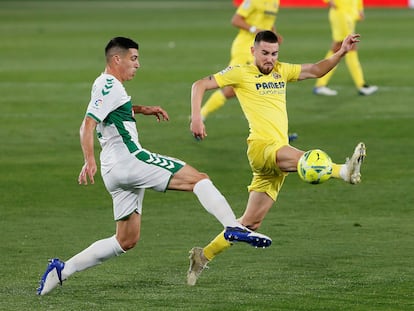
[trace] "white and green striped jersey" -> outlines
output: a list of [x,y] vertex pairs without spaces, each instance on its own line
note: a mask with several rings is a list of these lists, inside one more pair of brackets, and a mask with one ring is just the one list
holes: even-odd
[[96,129],[98,138],[102,148],[100,157],[101,165],[101,170],[103,174],[108,171],[118,162],[130,158],[131,154],[142,148],[139,142],[137,129],[131,102],[131,98],[127,93],[122,83],[113,76],[109,74],[103,73],[95,81],[91,93],[91,98],[87,110],[86,115],[94,119],[98,124]]

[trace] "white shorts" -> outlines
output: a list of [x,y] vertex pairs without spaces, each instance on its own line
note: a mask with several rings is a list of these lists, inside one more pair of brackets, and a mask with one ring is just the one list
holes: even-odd
[[156,191],[162,192],[166,191],[170,180],[174,174],[185,165],[184,161],[152,153],[142,148],[138,153],[132,156],[130,160],[117,163],[109,172],[102,176],[107,190],[111,194],[113,201],[113,208],[114,218],[116,221],[121,220],[136,212],[142,214],[142,205],[145,189],[152,189]]

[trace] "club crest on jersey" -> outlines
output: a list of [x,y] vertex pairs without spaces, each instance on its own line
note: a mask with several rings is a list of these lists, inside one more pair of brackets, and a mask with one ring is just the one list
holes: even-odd
[[275,72],[273,72],[272,75],[275,80],[282,78],[281,77],[281,75],[279,73]]

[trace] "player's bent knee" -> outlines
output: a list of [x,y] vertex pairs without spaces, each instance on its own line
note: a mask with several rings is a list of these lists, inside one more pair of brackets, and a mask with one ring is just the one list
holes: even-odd
[[169,190],[192,191],[194,190],[194,186],[201,181],[210,178],[207,174],[200,172],[196,169],[188,165],[186,165],[180,170],[172,177],[168,186]]
[[127,251],[135,247],[138,242],[138,239],[134,240],[128,240],[120,242],[120,244],[121,248],[125,251]]
[[138,242],[140,237],[139,234],[135,236],[127,236],[123,237],[121,236],[117,236],[117,239],[121,247],[124,251],[127,251],[135,247]]

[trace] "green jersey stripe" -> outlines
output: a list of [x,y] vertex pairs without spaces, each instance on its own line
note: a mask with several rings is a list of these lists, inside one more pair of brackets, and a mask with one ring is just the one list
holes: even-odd
[[95,120],[98,124],[99,123],[102,121],[100,119],[91,113],[87,113],[86,116],[88,116]]
[[132,139],[130,135],[123,122],[136,122],[132,114],[132,105],[131,101],[129,101],[110,113],[108,115],[103,122],[105,126],[112,124],[116,127],[123,141],[131,154],[139,149]]
[[162,156],[154,153],[149,152],[146,150],[142,150],[135,154],[136,158],[149,164],[155,165],[162,168],[166,169],[172,173],[176,173],[178,171],[184,166],[183,162],[177,160],[177,161],[171,158]]

